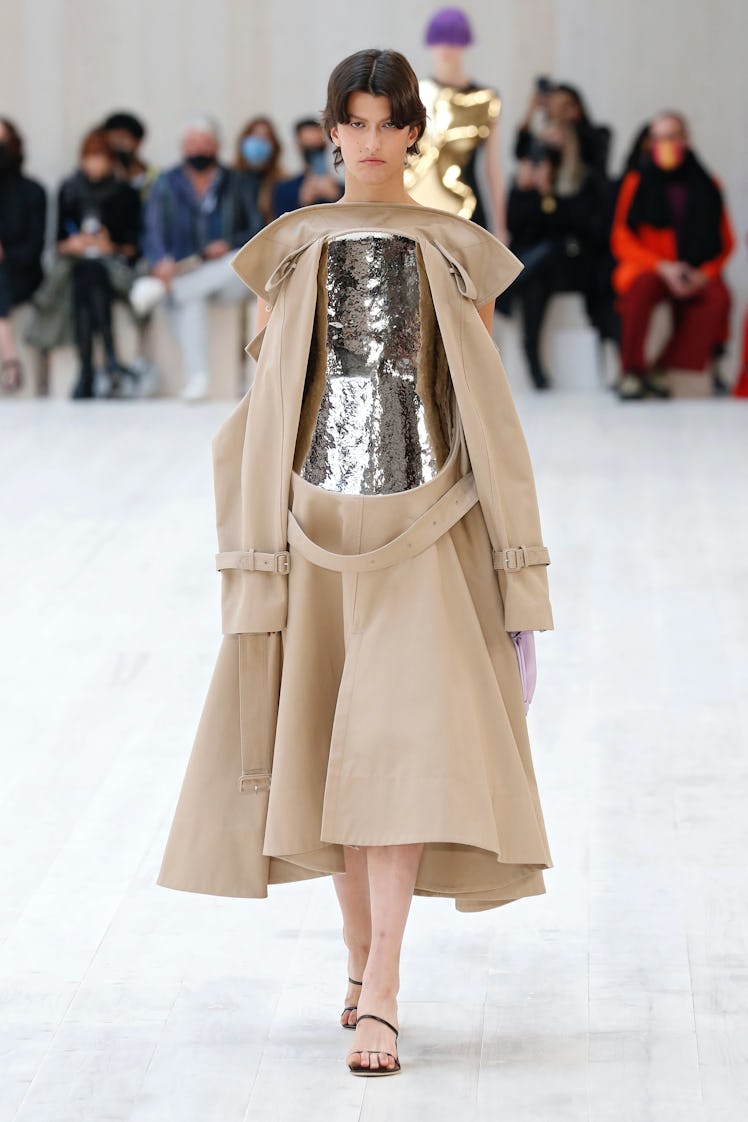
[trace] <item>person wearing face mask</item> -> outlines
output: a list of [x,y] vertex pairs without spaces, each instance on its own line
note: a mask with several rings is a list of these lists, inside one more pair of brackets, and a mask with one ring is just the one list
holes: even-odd
[[131,112],[117,111],[110,114],[104,121],[101,126],[105,133],[114,157],[114,170],[117,177],[128,183],[137,190],[144,201],[152,184],[158,175],[157,169],[143,160],[140,150],[147,131],[141,120]]
[[93,350],[95,337],[100,337],[104,349],[106,376],[110,387],[134,387],[138,379],[137,372],[120,361],[115,344],[112,309],[115,298],[128,296],[134,277],[133,267],[138,255],[140,199],[134,188],[116,178],[112,153],[103,129],[97,128],[87,134],[80,145],[78,169],[61,183],[57,200],[56,257],[44,281],[34,296],[33,313],[26,332],[26,339],[45,353],[74,339],[80,359],[80,374],[72,393],[73,399],[91,398],[97,395],[94,379]]
[[44,244],[46,212],[46,193],[39,183],[23,175],[24,149],[22,137],[12,122],[0,117],[0,387],[7,392],[17,391],[23,383],[23,372],[11,324],[11,314],[14,307],[30,299],[42,281],[41,256]]
[[[611,231],[611,248],[617,262],[612,279],[621,320],[621,377],[617,391],[622,400],[638,399],[649,393],[660,398],[669,396],[668,369],[703,372],[726,343],[730,295],[720,275],[736,241],[719,182],[706,170],[691,147],[688,127],[681,114],[669,111],[656,115],[649,129],[649,154],[623,178]],[[664,349],[651,366],[647,363],[644,346],[654,306],[664,301],[672,305],[675,328]]]
[[325,134],[319,122],[311,118],[305,118],[296,122],[294,130],[297,146],[305,168],[299,175],[276,184],[273,196],[273,207],[276,218],[288,212],[307,206],[337,201],[343,193],[343,186],[330,170],[328,162],[328,148]]
[[246,123],[239,135],[234,167],[240,173],[249,193],[252,206],[257,208],[265,225],[275,217],[273,207],[273,194],[276,183],[285,177],[280,160],[282,147],[273,123],[267,116],[256,116]]
[[200,115],[189,119],[182,134],[182,162],[158,176],[149,194],[145,208],[143,246],[151,273],[134,284],[130,302],[141,316],[162,299],[183,356],[186,379],[182,394],[183,400],[196,401],[207,396],[209,380],[208,300],[239,301],[246,299],[246,290],[228,265],[236,249],[261,229],[263,222],[252,202],[239,173],[219,162],[219,128],[210,116]]

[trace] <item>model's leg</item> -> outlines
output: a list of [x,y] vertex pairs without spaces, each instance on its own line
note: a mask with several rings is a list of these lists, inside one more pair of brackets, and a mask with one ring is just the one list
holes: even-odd
[[[348,951],[348,976],[361,982],[368,959],[371,941],[371,917],[366,849],[362,847],[343,846],[346,872],[342,874],[333,874],[333,880],[343,916],[343,938]],[[360,995],[360,987],[349,982],[343,1006],[356,1006]],[[356,1021],[356,1010],[348,1010],[341,1015],[341,1023],[354,1025]]]
[[[371,1013],[384,1018],[398,1028],[397,1007],[400,956],[405,926],[411,903],[417,873],[423,850],[423,843],[367,847],[372,937],[368,961],[364,972],[358,1014]],[[358,1020],[354,1042],[354,1050],[348,1056],[350,1066],[394,1068],[394,1060],[384,1053],[397,1054],[393,1033],[384,1025],[372,1019]],[[356,1048],[365,1050],[357,1053]]]

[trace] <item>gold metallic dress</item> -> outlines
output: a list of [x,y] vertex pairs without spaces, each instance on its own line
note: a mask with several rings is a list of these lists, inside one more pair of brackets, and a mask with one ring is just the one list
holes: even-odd
[[405,176],[405,188],[421,204],[450,212],[486,225],[486,215],[480,199],[475,172],[475,161],[478,148],[485,142],[501,111],[501,101],[494,89],[473,87],[458,89],[442,85],[431,78],[419,81],[420,98],[426,107],[428,118],[426,131],[419,144],[420,154],[410,159]]
[[439,453],[428,426],[424,403],[417,389],[422,339],[422,288],[414,239],[382,231],[363,231],[333,236],[328,241],[325,285],[326,309],[325,383],[309,446],[299,473],[303,479],[326,490],[349,494],[376,495],[406,491],[433,479],[441,465]]

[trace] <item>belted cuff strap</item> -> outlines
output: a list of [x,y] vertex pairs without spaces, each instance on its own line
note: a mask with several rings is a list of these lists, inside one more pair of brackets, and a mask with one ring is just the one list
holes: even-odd
[[550,564],[549,550],[543,546],[521,546],[493,551],[493,563],[494,569],[509,572],[517,571],[525,567]]
[[220,571],[227,569],[236,569],[251,572],[255,571],[284,574],[288,574],[290,567],[290,555],[288,551],[281,551],[273,553],[267,553],[252,549],[245,551],[235,551],[223,552],[216,554],[216,569]]

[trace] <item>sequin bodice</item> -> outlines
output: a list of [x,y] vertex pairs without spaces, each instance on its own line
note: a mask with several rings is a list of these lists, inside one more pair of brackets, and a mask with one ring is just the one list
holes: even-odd
[[416,388],[421,343],[420,286],[415,240],[379,230],[335,235],[328,240],[326,287],[327,305],[325,385],[310,445],[299,474],[308,481],[328,490],[356,494],[382,494],[408,490],[430,480],[437,472],[436,458],[425,420],[423,403]]

